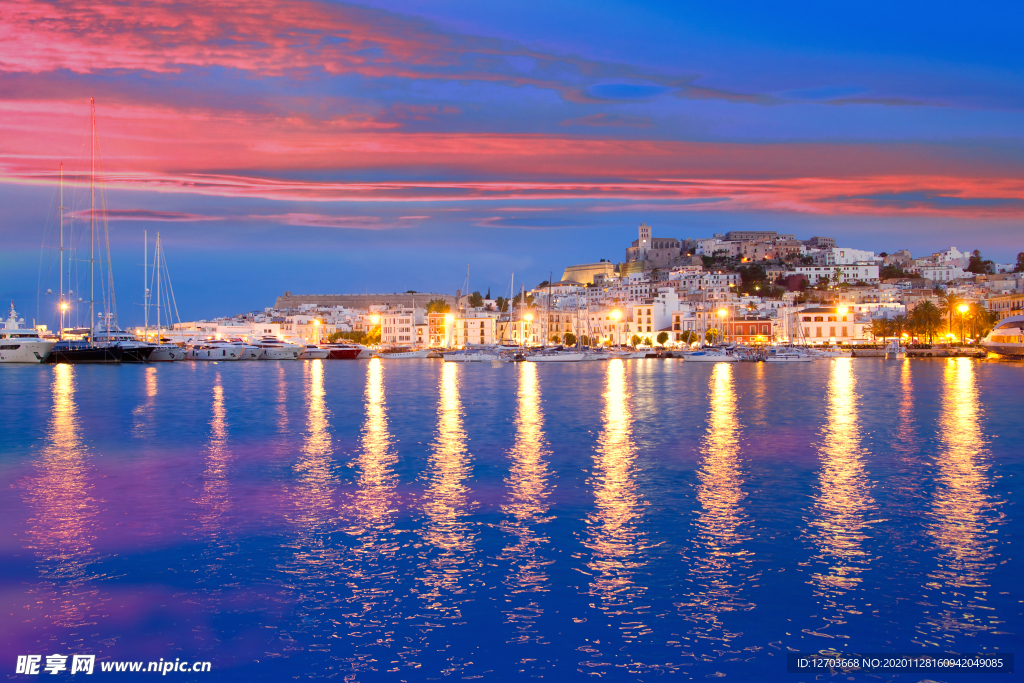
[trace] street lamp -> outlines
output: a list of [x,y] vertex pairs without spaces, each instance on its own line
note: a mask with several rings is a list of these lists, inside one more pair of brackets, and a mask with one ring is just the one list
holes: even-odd
[[611,311],[610,316],[614,322],[616,341],[616,346],[620,345],[619,344],[619,330],[618,323],[622,316],[622,311],[615,309]]
[[722,341],[725,341],[725,319],[728,314],[727,309],[723,308],[717,311],[717,315],[721,318],[722,326]]
[[528,335],[526,333],[527,325],[532,322],[534,317],[532,313],[527,313],[523,316],[524,322],[522,333],[524,344]]
[[961,346],[965,345],[964,344],[964,317],[969,308],[968,304],[961,304],[957,310],[959,311],[961,319]]
[[321,340],[320,333],[320,322],[318,319],[314,319],[313,323],[314,327],[314,331],[316,340],[314,343],[319,344]]

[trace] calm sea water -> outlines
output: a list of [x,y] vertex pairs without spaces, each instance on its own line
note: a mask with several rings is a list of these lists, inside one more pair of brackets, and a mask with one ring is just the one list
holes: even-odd
[[[1024,589],[1021,579],[1024,365],[958,359],[899,361],[839,359],[791,366],[702,364],[655,360],[568,364],[455,365],[432,361],[182,363],[131,367],[1,367],[0,402],[4,427],[0,472],[0,668],[12,679],[18,654],[85,653],[103,660],[209,660],[213,674],[167,674],[180,680],[277,680],[331,677],[346,681],[666,679],[815,680],[784,671],[787,651],[1022,652]],[[969,676],[888,675],[854,680],[971,680]]]

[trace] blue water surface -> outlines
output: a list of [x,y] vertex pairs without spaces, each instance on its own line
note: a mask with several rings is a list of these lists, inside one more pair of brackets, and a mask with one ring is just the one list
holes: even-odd
[[[563,364],[456,364],[430,360],[192,363],[108,367],[66,366],[0,367],[0,409],[4,426],[0,472],[0,669],[13,680],[18,655],[95,654],[97,679],[152,679],[155,674],[102,673],[102,661],[210,661],[211,673],[168,673],[175,680],[269,681],[326,678],[348,681],[681,680],[978,680],[979,674],[786,674],[789,651],[1023,653],[1020,497],[1024,458],[1024,364],[957,359],[837,359],[797,365],[703,364],[657,359]],[[987,674],[983,680],[1012,680],[1015,674]]]

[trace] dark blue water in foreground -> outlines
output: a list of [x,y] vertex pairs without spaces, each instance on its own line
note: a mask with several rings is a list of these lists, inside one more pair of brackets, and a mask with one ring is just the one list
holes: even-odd
[[[180,363],[152,367],[0,367],[0,408],[4,428],[0,466],[0,671],[13,679],[18,654],[86,653],[103,660],[208,660],[212,674],[166,674],[176,680],[282,680],[330,677],[345,681],[706,679],[812,681],[811,675],[785,673],[785,653],[831,648],[849,652],[1015,652],[1022,656],[1021,501],[1024,458],[1024,365],[959,359],[897,361],[844,359],[789,366],[699,364],[657,360],[575,364],[461,366],[433,361]],[[851,675],[850,680],[978,680],[979,675]],[[95,677],[130,681],[132,674],[100,673]],[[981,680],[1012,680],[1014,675],[988,674]]]

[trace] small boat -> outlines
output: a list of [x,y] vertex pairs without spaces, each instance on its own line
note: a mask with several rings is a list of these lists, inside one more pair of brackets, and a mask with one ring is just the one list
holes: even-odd
[[328,352],[327,358],[332,360],[355,359],[359,358],[363,349],[358,346],[345,344],[331,343],[326,344],[322,344],[320,348]]
[[906,349],[899,341],[895,340],[886,347],[886,359],[903,360],[906,356]]
[[251,344],[263,350],[262,360],[293,360],[298,359],[302,347],[298,345],[285,342],[275,337],[264,337]]
[[492,362],[501,360],[498,355],[481,349],[466,349],[465,350],[445,352],[441,354],[445,362]]
[[24,320],[17,317],[13,301],[10,306],[9,315],[0,334],[0,363],[42,363],[48,358],[57,341],[42,339],[35,329],[25,329]]
[[819,358],[832,358],[836,357],[849,358],[853,358],[853,352],[849,349],[844,349],[836,345],[835,345],[821,349],[815,353]]
[[378,351],[373,357],[384,359],[416,359],[429,358],[434,349],[411,349],[404,347],[396,347],[396,348]]
[[329,349],[323,349],[316,345],[310,344],[302,347],[298,357],[301,360],[326,359],[329,357],[330,353]]
[[235,345],[229,342],[218,340],[204,340],[188,347],[187,356],[189,360],[198,361],[233,361],[240,360],[241,354],[241,350]]
[[706,348],[682,355],[685,362],[709,362],[713,363],[722,362],[739,362],[738,357],[713,348]]

